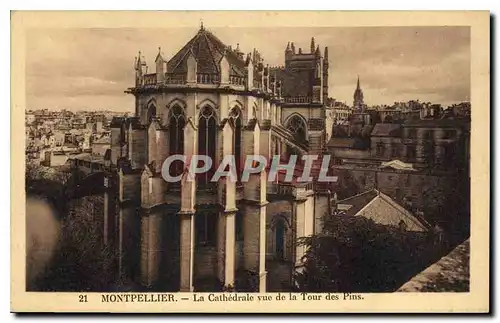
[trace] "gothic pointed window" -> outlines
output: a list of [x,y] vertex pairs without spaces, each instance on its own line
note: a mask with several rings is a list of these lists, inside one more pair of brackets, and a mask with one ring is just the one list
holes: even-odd
[[156,117],[156,107],[154,104],[150,104],[147,111],[147,121],[149,124],[152,120],[152,119]]
[[233,136],[232,141],[233,147],[233,153],[235,158],[236,166],[235,164],[237,176],[238,182],[241,180],[242,164],[241,142],[242,136],[242,122],[241,111],[237,108],[233,108],[229,114],[229,123],[233,130]]
[[[183,109],[179,106],[176,105],[170,109],[169,114],[169,155],[175,155],[177,154],[182,155],[184,152],[184,129],[186,121]],[[175,160],[170,167],[170,172],[171,176],[177,176],[183,173],[183,163],[179,160]]]
[[284,260],[285,256],[285,250],[286,226],[285,221],[280,215],[275,224],[275,247],[276,259],[281,261]]
[[287,129],[292,132],[293,135],[295,140],[300,143],[305,143],[306,141],[306,127],[305,123],[302,118],[298,117],[300,116],[295,115],[289,120],[288,124]]
[[[215,164],[216,158],[217,124],[214,110],[210,106],[205,106],[200,113],[198,125],[198,154],[206,156],[212,160],[212,166],[210,170],[204,173],[198,175],[198,188],[208,188],[216,166]],[[203,163],[201,160],[199,167],[201,167]]]

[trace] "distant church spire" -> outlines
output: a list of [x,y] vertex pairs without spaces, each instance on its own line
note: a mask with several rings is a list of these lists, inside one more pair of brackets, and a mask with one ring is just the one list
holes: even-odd
[[364,110],[364,99],[363,92],[360,86],[360,83],[359,74],[357,80],[357,84],[353,97],[354,99],[353,104],[353,108],[358,111],[363,112]]

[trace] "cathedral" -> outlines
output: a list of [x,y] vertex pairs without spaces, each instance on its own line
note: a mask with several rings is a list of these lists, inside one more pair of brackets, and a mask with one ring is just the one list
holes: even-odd
[[[328,92],[328,48],[321,49],[312,37],[309,50],[296,49],[294,42],[284,44],[284,66],[268,66],[257,49],[246,54],[225,44],[202,25],[197,33],[171,58],[164,57],[160,49],[154,61],[155,73],[149,72],[145,58],[139,53],[135,62],[135,85],[125,91],[135,97],[135,116],[126,118],[114,118],[111,124],[111,164],[114,170],[105,179],[105,215],[105,240],[118,250],[117,265],[122,279],[139,284],[148,290],[167,291],[253,291],[260,292],[286,290],[293,286],[293,274],[300,269],[304,247],[296,244],[297,239],[318,232],[321,228],[322,217],[330,212],[330,191],[329,186],[314,179],[319,167],[314,163],[311,182],[285,181],[282,171],[274,182],[268,182],[265,169],[243,183],[240,176],[246,155],[262,155],[268,160],[278,154],[285,165],[292,154],[299,156],[294,176],[300,175],[300,156],[308,155],[324,156],[327,133],[325,127]],[[161,174],[163,162],[167,157],[176,154],[187,156],[204,155],[213,158],[213,167],[206,173],[197,175],[194,181],[166,182]],[[226,155],[235,155],[238,180],[234,182],[223,178],[211,183],[211,174]],[[172,176],[185,174],[185,166],[179,161],[171,164],[169,170]]]

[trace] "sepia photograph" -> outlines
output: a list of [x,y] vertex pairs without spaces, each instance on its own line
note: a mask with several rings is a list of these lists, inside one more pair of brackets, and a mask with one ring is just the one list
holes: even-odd
[[[74,305],[95,301],[100,306],[130,302],[192,302],[197,303],[265,301],[268,294],[273,300],[312,301],[365,302],[368,296],[389,293],[396,295],[469,295],[471,291],[471,244],[471,236],[482,236],[489,247],[488,200],[483,201],[484,214],[471,207],[471,182],[477,178],[471,166],[472,147],[489,146],[470,134],[483,126],[489,138],[489,76],[481,78],[487,98],[478,106],[473,95],[473,24],[373,25],[351,25],[263,24],[236,25],[217,22],[217,13],[156,13],[156,17],[178,17],[181,23],[164,26],[83,26],[80,19],[74,26],[36,25],[23,28],[23,87],[17,88],[23,97],[22,119],[12,131],[24,147],[11,145],[25,174],[17,174],[19,196],[13,195],[25,215],[21,226],[24,248],[17,264],[23,282],[20,292],[35,295],[43,302],[60,293],[75,293]],[[489,27],[488,12],[470,18],[482,21]],[[472,125],[471,118],[484,113],[481,123]],[[488,251],[484,249],[482,265],[488,268]],[[482,229],[475,231],[471,218],[482,223]],[[219,16],[237,18],[242,12],[227,13]],[[42,19],[43,15],[33,13],[28,17]],[[68,18],[80,14],[60,12]],[[489,150],[480,155],[487,162]],[[263,12],[259,17],[272,19]]]

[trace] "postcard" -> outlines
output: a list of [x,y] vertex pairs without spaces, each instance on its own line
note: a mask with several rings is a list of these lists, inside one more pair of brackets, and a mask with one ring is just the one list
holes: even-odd
[[16,11],[11,14],[12,33],[11,236],[11,312],[306,313],[484,313],[489,312],[489,259],[490,17],[487,11],[326,12],[259,11],[57,12]]

